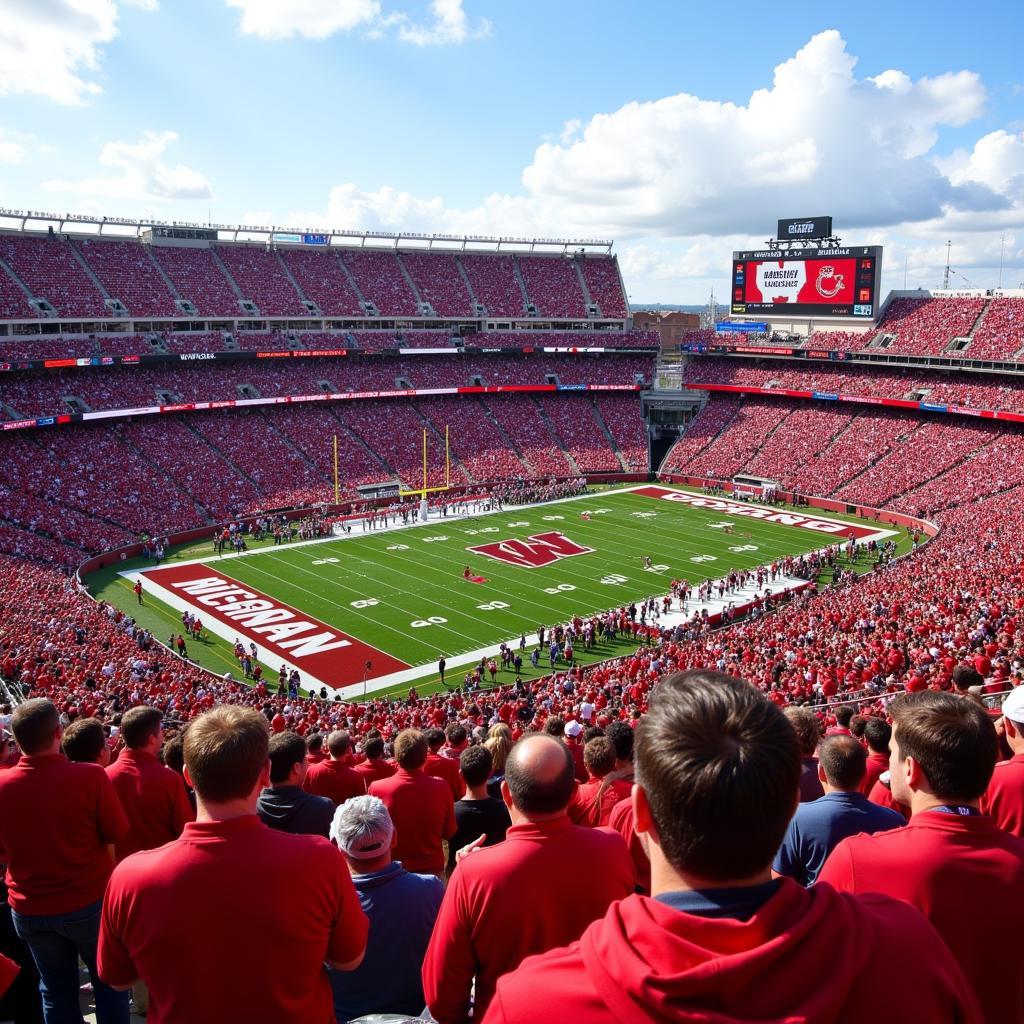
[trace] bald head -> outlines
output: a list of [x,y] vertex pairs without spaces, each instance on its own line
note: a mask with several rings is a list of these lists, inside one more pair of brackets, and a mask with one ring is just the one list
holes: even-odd
[[513,804],[525,815],[549,815],[565,810],[573,794],[575,782],[575,767],[571,753],[561,741],[545,734],[535,734],[519,741],[509,753],[505,768],[505,777]]

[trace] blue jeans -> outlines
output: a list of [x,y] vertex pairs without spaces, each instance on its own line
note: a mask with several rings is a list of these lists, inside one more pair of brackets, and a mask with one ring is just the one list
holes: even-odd
[[98,1024],[129,1024],[129,993],[115,991],[99,979],[96,962],[102,902],[96,902],[77,911],[54,916],[24,915],[14,911],[12,915],[16,933],[28,945],[40,975],[40,987],[46,1024],[82,1024],[83,1019],[80,1008],[78,957],[84,961],[92,981]]

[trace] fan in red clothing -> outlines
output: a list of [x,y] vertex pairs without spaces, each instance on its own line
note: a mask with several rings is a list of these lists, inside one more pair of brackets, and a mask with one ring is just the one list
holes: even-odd
[[[853,897],[819,885],[807,891],[789,879],[771,880],[770,865],[797,802],[801,752],[794,733],[780,710],[749,684],[717,672],[697,670],[671,675],[660,684],[637,734],[637,783],[632,795],[636,827],[650,852],[652,895],[620,898],[571,945],[530,957],[498,982],[482,1024],[517,1024],[549,1019],[555,1005],[561,1018],[599,1024],[628,1021],[717,1020],[808,1020],[852,1024],[882,1006],[886,1019],[981,1023],[977,1000],[952,956],[920,913],[903,902],[879,896]],[[890,952],[894,947],[914,950],[893,973]]]
[[464,569],[463,575],[463,579],[470,583],[481,584],[487,582],[486,578],[473,574],[468,564]]

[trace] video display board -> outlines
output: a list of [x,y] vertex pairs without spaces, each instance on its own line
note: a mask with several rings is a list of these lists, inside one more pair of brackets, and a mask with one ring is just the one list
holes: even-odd
[[871,246],[822,249],[765,250],[734,253],[731,276],[731,313],[735,315],[778,315],[816,317],[847,317],[863,320],[873,319],[878,306],[882,247]]

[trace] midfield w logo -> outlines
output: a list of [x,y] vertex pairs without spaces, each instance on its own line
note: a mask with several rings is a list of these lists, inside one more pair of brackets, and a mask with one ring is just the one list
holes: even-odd
[[564,558],[593,552],[594,549],[580,545],[556,531],[552,531],[531,536],[527,539],[514,539],[466,548],[470,551],[526,568],[533,568],[545,566]]

